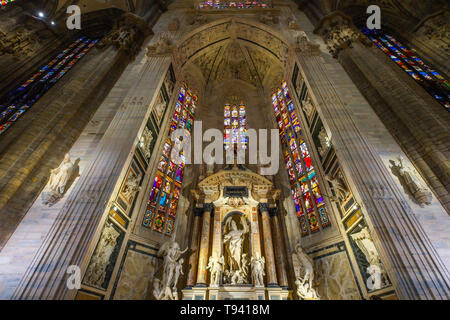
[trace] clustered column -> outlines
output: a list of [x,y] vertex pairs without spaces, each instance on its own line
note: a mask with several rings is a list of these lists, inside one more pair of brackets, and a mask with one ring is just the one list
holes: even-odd
[[202,228],[201,232],[200,243],[199,255],[198,260],[197,286],[206,286],[207,272],[208,255],[209,251],[210,233],[211,216],[214,214],[214,205],[211,203],[206,203],[203,208],[204,208]]

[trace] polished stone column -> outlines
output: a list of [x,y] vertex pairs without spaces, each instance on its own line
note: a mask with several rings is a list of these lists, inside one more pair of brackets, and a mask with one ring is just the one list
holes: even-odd
[[199,237],[200,226],[201,218],[203,214],[203,208],[194,208],[194,216],[193,227],[190,246],[190,251],[191,251],[189,259],[189,266],[190,268],[187,277],[187,287],[191,287],[195,285],[196,281],[197,269],[198,265],[199,251],[198,249],[200,240]]
[[273,244],[271,230],[270,221],[271,219],[269,213],[269,207],[268,203],[260,203],[259,208],[261,215],[262,219],[263,235],[263,239],[265,258],[266,268],[267,286],[278,286],[277,276],[276,269]]
[[211,217],[214,213],[214,206],[212,203],[204,204],[204,209],[202,227],[200,241],[200,245],[198,262],[197,281],[197,286],[207,286],[207,269],[206,269],[208,262],[209,254],[208,256],[209,250]]
[[322,120],[330,129],[337,156],[357,201],[362,204],[367,222],[375,244],[400,299],[443,299],[448,300],[450,296],[450,283],[448,271],[418,221],[409,205],[386,168],[377,152],[358,128],[347,105],[336,89],[336,85],[329,75],[329,67],[321,56],[321,52],[318,45],[311,43],[305,34],[299,37],[295,53],[301,68],[312,92],[317,105],[317,109]]
[[[87,259],[91,246],[98,238],[98,232],[108,213],[105,208],[117,183],[124,166],[129,164],[130,157],[136,146],[137,138],[147,118],[149,107],[160,86],[160,80],[166,74],[171,60],[170,56],[151,57],[144,63],[137,61],[131,64],[125,72],[130,76],[129,81],[134,84],[129,90],[124,92],[122,105],[115,115],[94,153],[94,157],[87,165],[66,201],[37,254],[21,281],[14,294],[13,299],[74,299],[77,290],[70,290],[66,284],[69,274],[67,274],[68,267],[72,265],[79,266],[83,275],[87,268]],[[104,103],[117,98],[108,96]]]
[[274,248],[276,263],[276,267],[278,278],[278,282],[281,287],[288,287],[288,283],[286,269],[284,250],[283,242],[282,237],[281,227],[278,214],[279,208],[275,207],[269,209],[269,211],[272,221],[274,240]]

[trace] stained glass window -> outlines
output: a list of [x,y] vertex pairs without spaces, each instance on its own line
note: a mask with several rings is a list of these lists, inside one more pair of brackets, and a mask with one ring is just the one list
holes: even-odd
[[16,1],[14,0],[0,0],[0,5],[3,6],[4,6],[10,3]]
[[302,134],[302,128],[289,92],[286,81],[283,81],[282,87],[272,94],[272,102],[273,108],[280,132],[280,138],[282,143],[285,165],[290,182],[292,196],[301,228],[302,236],[319,231],[321,226],[323,228],[330,225],[330,223],[322,194],[320,188],[309,150]]
[[[177,210],[183,179],[185,164],[184,155],[180,154],[181,164],[177,165],[171,158],[171,153],[174,145],[180,141],[172,141],[170,137],[165,142],[163,147],[162,154],[157,165],[157,169],[148,201],[146,210],[143,222],[143,226],[164,234],[170,236],[174,230]],[[174,130],[182,128],[188,130],[184,131],[186,135],[183,139],[190,136],[195,115],[197,96],[192,93],[185,83],[181,88],[172,118],[169,131],[169,137]]]
[[232,8],[236,9],[255,8],[267,8],[272,7],[272,1],[268,0],[250,0],[244,1],[222,0],[206,0],[208,1],[203,1],[199,3],[199,9],[223,9]]
[[369,38],[372,41],[401,68],[420,84],[441,104],[448,110],[450,109],[450,82],[446,79],[438,72],[428,65],[412,51],[398,41],[393,37],[379,30],[370,30],[366,28],[361,29]]
[[224,108],[224,146],[226,151],[232,148],[237,148],[238,146],[243,149],[247,149],[248,145],[247,129],[247,125],[246,108],[242,102],[241,104],[237,105],[226,104]]
[[29,108],[38,101],[40,97],[44,94],[76,64],[98,41],[90,39],[86,37],[81,37],[75,41],[67,48],[61,52],[52,60],[48,64],[44,66],[28,80],[24,83],[10,92],[0,100],[0,135],[7,131]]

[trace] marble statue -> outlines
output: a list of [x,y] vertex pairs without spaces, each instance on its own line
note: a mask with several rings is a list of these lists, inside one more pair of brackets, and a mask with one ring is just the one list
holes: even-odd
[[50,171],[50,178],[48,183],[46,187],[43,192],[42,196],[43,204],[48,205],[52,205],[63,196],[66,190],[66,186],[72,175],[74,167],[74,165],[71,160],[69,154],[66,154],[62,163],[56,168]]
[[218,286],[220,282],[220,276],[223,271],[225,262],[224,261],[224,257],[222,256],[220,257],[210,256],[207,268],[210,272],[211,276],[210,281],[211,286]]
[[256,258],[257,257],[252,257],[251,261],[252,271],[252,275],[255,286],[264,286],[264,281],[263,277],[265,276],[265,259],[264,257],[260,257]]
[[310,117],[313,111],[314,107],[311,101],[311,98],[309,97],[306,98],[308,99],[303,100],[302,107],[308,118]]
[[136,174],[131,173],[122,191],[123,198],[124,197],[128,202],[132,202],[134,198],[134,197],[139,190],[140,188],[139,184],[142,177],[142,174],[134,175]]
[[312,299],[317,300],[320,298],[317,293],[313,286],[314,274],[313,263],[312,259],[308,256],[299,243],[297,243],[295,247],[295,251],[292,255],[292,258],[294,267],[294,271],[296,278],[297,292],[298,296],[304,299]]
[[247,258],[247,254],[243,254],[242,257],[241,261],[242,265],[240,269],[232,270],[225,270],[224,275],[224,280],[228,283],[233,285],[246,284],[248,283],[248,266],[249,262]]
[[349,235],[354,241],[358,247],[363,253],[367,261],[370,265],[368,269],[369,274],[373,275],[373,270],[380,270],[382,278],[381,279],[383,285],[387,285],[387,278],[386,273],[382,265],[381,260],[371,237],[367,226],[364,226],[359,232]]
[[154,139],[152,132],[146,127],[145,127],[142,135],[141,140],[142,151],[145,158],[145,159],[149,160],[151,156],[151,146]]
[[153,285],[154,286],[153,293],[155,299],[160,300],[178,300],[178,294],[176,290],[180,274],[183,274],[182,270],[182,266],[184,259],[180,258],[182,254],[186,252],[187,248],[182,252],[178,244],[174,241],[168,241],[162,245],[158,252],[159,257],[164,256],[163,269],[163,275],[162,280],[155,278]]
[[421,207],[424,207],[425,204],[430,206],[432,199],[432,194],[429,189],[422,185],[420,181],[414,172],[409,168],[405,165],[403,157],[399,157],[397,162],[394,160],[389,160],[392,165],[390,168],[394,175],[396,175],[404,188],[406,192],[408,192],[410,196],[414,198]]
[[110,263],[110,259],[113,252],[117,244],[120,233],[115,229],[111,223],[108,223],[105,227],[93,255],[89,266],[86,272],[85,279],[84,281],[88,284],[97,287],[102,287],[106,277],[107,268]]
[[318,151],[321,157],[323,158],[327,153],[331,145],[330,139],[328,136],[326,131],[324,127],[322,127],[318,135],[320,145],[318,147]]
[[245,235],[249,232],[247,224],[243,217],[241,217],[241,223],[244,229],[238,229],[236,222],[232,219],[229,219],[226,224],[229,231],[224,236],[224,243],[226,247],[228,254],[228,267],[232,270],[240,270],[242,267],[242,261],[241,263],[243,244]]
[[349,191],[346,186],[342,178],[338,176],[334,177],[330,176],[331,175],[326,175],[326,180],[330,182],[331,183],[333,188],[336,195],[336,199],[334,199],[334,200],[342,202],[343,201],[348,197],[349,193]]

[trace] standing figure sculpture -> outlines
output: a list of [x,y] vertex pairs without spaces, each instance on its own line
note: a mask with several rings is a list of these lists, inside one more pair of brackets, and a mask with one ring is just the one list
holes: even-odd
[[207,268],[210,272],[211,278],[210,277],[210,282],[211,286],[218,286],[220,281],[220,276],[223,271],[224,265],[224,258],[223,256],[219,257],[211,256],[209,260]]
[[182,274],[182,265],[185,259],[180,259],[181,255],[187,251],[187,247],[183,252],[175,241],[168,241],[162,245],[158,252],[158,257],[164,256],[163,269],[163,275],[162,280],[155,278],[154,283],[154,288],[153,293],[154,297],[158,300],[177,300],[178,296],[176,289],[180,274]]
[[255,286],[264,286],[264,281],[263,277],[265,276],[264,266],[265,268],[265,259],[264,257],[260,257],[256,258],[257,257],[252,257],[251,263],[252,269],[252,275]]
[[382,265],[381,260],[371,237],[367,226],[364,226],[359,232],[349,235],[354,241],[358,247],[363,253],[369,265],[368,272],[371,276],[374,270],[379,270],[381,278],[381,285],[384,286],[388,284],[387,276],[385,271]]
[[227,221],[226,225],[228,228],[231,224],[231,227],[228,233],[224,235],[224,243],[226,247],[228,254],[228,265],[231,270],[239,270],[243,267],[241,262],[244,237],[248,232],[248,227],[244,219],[241,216],[241,221],[244,229],[238,229],[237,225],[235,221],[231,219]]
[[333,188],[336,195],[336,196],[335,200],[338,201],[342,202],[343,201],[348,197],[349,193],[349,192],[346,186],[341,177],[337,176],[333,178],[332,176],[328,175],[326,175],[326,180],[328,180],[331,184]]
[[419,179],[414,175],[416,174],[405,165],[403,157],[400,156],[398,159],[398,163],[394,160],[389,160],[392,165],[390,168],[394,175],[396,175],[407,193],[414,198],[422,208],[425,204],[430,205],[432,200],[432,194],[426,187],[421,184]]
[[313,263],[312,259],[306,254],[300,244],[301,243],[297,243],[295,247],[295,251],[292,255],[294,270],[296,277],[297,292],[298,296],[304,299],[312,299],[316,300],[320,299],[316,291],[313,287],[314,274]]
[[48,205],[52,205],[56,203],[64,194],[66,190],[67,185],[73,173],[74,165],[71,161],[69,154],[66,154],[62,163],[56,168],[50,171],[50,176],[49,181],[47,185],[42,194],[42,198],[43,204]]

